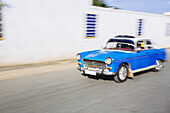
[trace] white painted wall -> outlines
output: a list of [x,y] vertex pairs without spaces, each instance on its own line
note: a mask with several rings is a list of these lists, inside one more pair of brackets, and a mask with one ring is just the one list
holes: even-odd
[[98,38],[110,37],[119,34],[127,34],[136,35],[137,37],[138,27],[138,19],[142,19],[144,20],[143,27],[142,29],[143,33],[142,37],[138,37],[140,38],[144,37],[145,38],[150,38],[154,41],[156,46],[165,47],[170,47],[169,41],[170,43],[170,37],[167,37],[166,34],[166,24],[169,23],[170,23],[170,17],[162,15],[154,14],[143,13],[137,12],[120,10],[116,10],[109,8],[91,7],[89,10],[90,13],[90,11],[97,14],[98,16],[98,28],[97,35],[98,33]]
[[[170,17],[159,15],[117,10],[91,7],[92,0],[28,0],[4,0],[10,7],[3,7],[3,24],[4,40],[0,41],[0,66],[18,65],[45,62],[64,59],[70,59],[75,58],[75,54],[80,51],[82,51],[99,48],[105,43],[108,38],[117,34],[136,34],[137,30],[137,18],[144,18],[144,36],[146,37],[153,38],[155,42],[161,44],[161,46],[170,46],[168,43],[170,42],[170,37],[165,37],[166,23],[170,23]],[[86,27],[86,13],[97,13],[97,34],[95,39],[85,39]]]
[[76,51],[77,45],[83,38],[84,17],[85,11],[89,5],[87,0],[46,0],[9,0],[5,1],[11,8],[5,7],[3,8],[4,24],[3,22],[4,28],[4,40],[0,42],[0,65],[16,65],[21,64],[36,63],[40,62],[58,60],[63,59],[74,58]]

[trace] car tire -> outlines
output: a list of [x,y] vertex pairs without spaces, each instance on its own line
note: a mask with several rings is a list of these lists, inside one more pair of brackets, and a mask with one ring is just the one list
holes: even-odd
[[160,60],[156,60],[156,66],[153,70],[154,72],[159,71],[163,68],[163,62]]
[[125,64],[121,64],[118,69],[117,72],[118,73],[114,76],[114,80],[118,83],[125,82],[127,80],[128,74],[128,69],[126,65]]
[[81,74],[81,75],[86,76],[88,75],[84,73],[86,72],[82,71]]

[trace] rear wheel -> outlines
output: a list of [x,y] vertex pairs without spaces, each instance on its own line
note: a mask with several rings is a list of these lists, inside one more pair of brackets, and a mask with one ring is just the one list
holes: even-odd
[[163,67],[163,62],[160,60],[156,60],[156,67],[152,70],[155,71],[160,71]]
[[114,78],[117,83],[118,81],[118,83],[126,81],[126,80],[128,76],[128,69],[126,65],[125,64],[121,64],[118,69],[117,73]]

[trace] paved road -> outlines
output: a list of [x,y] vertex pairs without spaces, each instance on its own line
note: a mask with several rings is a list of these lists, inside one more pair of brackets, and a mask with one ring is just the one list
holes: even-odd
[[164,69],[159,72],[155,72],[149,71],[137,74],[136,75],[134,80],[129,80],[124,83],[119,84],[114,82],[112,78],[102,78],[98,80],[97,79],[80,76],[80,73],[74,68],[63,70],[57,70],[55,71],[26,76],[21,76],[18,78],[12,78],[14,79],[0,81],[0,113],[170,113],[170,63],[167,62]]

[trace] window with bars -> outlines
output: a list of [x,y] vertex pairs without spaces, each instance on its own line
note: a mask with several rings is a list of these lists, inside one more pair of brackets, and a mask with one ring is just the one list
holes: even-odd
[[143,29],[143,19],[138,19],[138,27],[137,36],[140,36],[138,37],[142,36],[143,32],[142,33]]
[[86,37],[87,39],[91,38],[95,38],[96,36],[96,14],[90,13],[85,14],[87,15],[86,20],[87,18],[86,23],[87,21],[86,28]]

